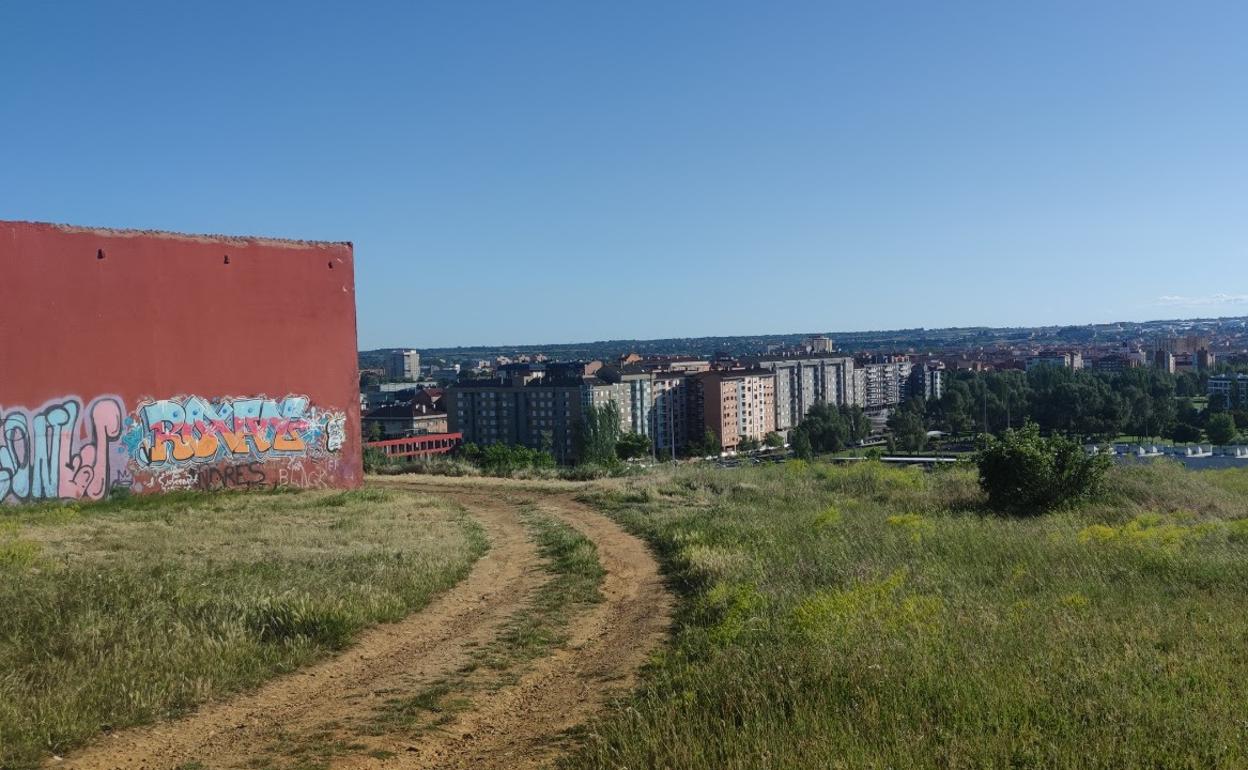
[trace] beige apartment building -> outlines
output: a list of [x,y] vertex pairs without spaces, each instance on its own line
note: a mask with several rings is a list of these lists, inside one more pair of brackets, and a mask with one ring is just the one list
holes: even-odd
[[768,433],[775,431],[775,401],[776,379],[774,372],[761,369],[729,369],[705,372],[692,376],[695,414],[700,412],[704,426],[718,436],[722,452],[735,450],[744,439],[762,441]]
[[850,357],[824,354],[775,354],[743,359],[744,366],[770,370],[775,373],[775,430],[783,433],[796,426],[816,404],[826,404],[835,406],[859,404],[854,359]]

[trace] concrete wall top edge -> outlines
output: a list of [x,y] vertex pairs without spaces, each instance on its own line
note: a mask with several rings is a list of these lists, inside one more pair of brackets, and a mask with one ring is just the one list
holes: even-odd
[[111,238],[158,238],[208,244],[221,244],[235,246],[251,245],[294,248],[353,248],[352,241],[323,241],[291,239],[261,236],[183,233],[174,231],[97,227],[44,222],[16,220],[0,220],[0,228],[31,228],[53,230],[65,233],[93,235]]

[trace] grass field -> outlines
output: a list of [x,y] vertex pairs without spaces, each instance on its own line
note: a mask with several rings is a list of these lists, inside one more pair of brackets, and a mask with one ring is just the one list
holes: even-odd
[[957,468],[928,473],[867,463],[837,467],[793,461],[784,466],[731,470],[685,469],[670,477],[632,480],[620,490],[594,494],[592,500],[656,545],[681,599],[673,646],[650,665],[642,690],[592,729],[592,740],[566,766],[600,768],[707,768],[1236,767],[1248,762],[1248,472],[1189,472],[1168,463],[1113,469],[1107,494],[1081,508],[1032,519],[1005,519],[985,511],[972,469]]
[[487,547],[483,532],[461,509],[433,498],[405,492],[372,489],[348,492],[312,492],[251,495],[183,493],[164,497],[140,497],[87,505],[45,505],[0,510],[0,769],[32,767],[42,758],[68,749],[97,733],[173,715],[202,702],[245,689],[346,645],[363,627],[400,619],[461,579]]

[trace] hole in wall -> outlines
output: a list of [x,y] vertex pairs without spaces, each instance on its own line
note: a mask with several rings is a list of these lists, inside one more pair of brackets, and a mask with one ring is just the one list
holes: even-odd
[[223,264],[227,264],[226,265],[230,264],[230,258],[228,254],[224,256]]
[[96,256],[97,260],[101,260],[105,258],[105,254],[103,250],[98,248]]
[[332,261],[331,261],[327,263],[329,268],[329,269],[333,269],[334,266]]

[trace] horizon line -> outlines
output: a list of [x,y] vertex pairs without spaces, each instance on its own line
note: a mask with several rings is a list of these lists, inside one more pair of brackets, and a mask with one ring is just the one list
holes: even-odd
[[1248,320],[1248,315],[1156,319],[1140,320],[1119,320],[1099,323],[1023,325],[1013,326],[989,326],[985,325],[934,327],[905,327],[890,329],[845,330],[822,332],[786,332],[657,337],[642,338],[638,337],[527,344],[473,344],[428,346],[424,347],[399,345],[357,349],[360,353],[391,350],[435,351],[478,348],[494,350],[507,348],[537,350],[547,348],[631,342],[656,342],[674,340],[714,340],[747,337],[841,336],[875,334],[880,335],[915,332],[948,332],[974,330],[1007,331],[1099,327],[1122,325],[1240,321]]

